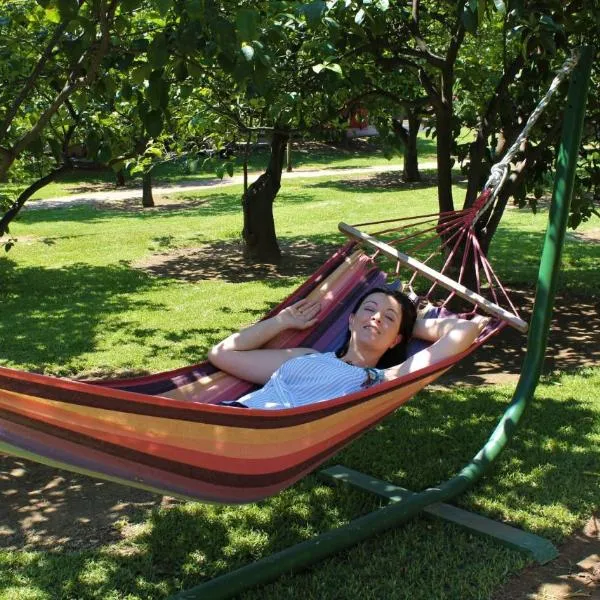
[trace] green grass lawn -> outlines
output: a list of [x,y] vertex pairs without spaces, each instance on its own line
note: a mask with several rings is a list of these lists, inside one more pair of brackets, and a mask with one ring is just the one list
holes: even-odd
[[[262,315],[304,280],[314,267],[274,272],[261,279],[238,262],[236,250],[241,223],[238,187],[181,195],[175,207],[149,210],[106,210],[85,206],[23,213],[11,230],[20,242],[0,260],[0,365],[65,376],[103,375],[166,370],[201,360],[210,344]],[[380,502],[362,493],[324,485],[313,475],[268,501],[241,507],[183,503],[155,510],[121,526],[129,532],[122,541],[85,551],[0,551],[0,599],[7,600],[70,598],[134,599],[163,598],[374,510]],[[598,487],[600,449],[600,368],[546,375],[514,441],[484,480],[456,501],[459,505],[561,542],[600,506]],[[419,518],[324,562],[316,569],[243,594],[242,599],[314,598],[469,599],[486,598],[510,575],[528,563],[523,556],[444,524]],[[426,391],[335,457],[336,462],[417,491],[450,477],[480,448],[511,398],[511,385]],[[308,254],[340,244],[337,223],[381,219],[398,214],[420,214],[435,209],[435,188],[395,189],[380,180],[346,178],[287,181],[275,205],[276,226],[283,251]],[[513,288],[532,288],[547,215],[509,210],[493,244],[492,261],[503,281]],[[592,299],[600,293],[600,246],[569,238],[564,253],[560,290]],[[182,252],[195,247],[214,260],[188,265],[194,276],[160,277],[134,267],[159,254]]]

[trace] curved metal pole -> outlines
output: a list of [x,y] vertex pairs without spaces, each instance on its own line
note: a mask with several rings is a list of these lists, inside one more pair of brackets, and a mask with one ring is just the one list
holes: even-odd
[[437,487],[428,489],[398,503],[393,503],[353,521],[345,526],[328,532],[176,595],[171,599],[184,600],[203,598],[216,600],[233,596],[248,588],[274,580],[283,573],[297,571],[314,564],[357,543],[393,527],[417,514],[430,504],[444,501],[461,493],[477,480],[510,440],[527,405],[533,396],[542,367],[550,321],[575,174],[593,53],[592,48],[584,48],[571,79],[564,120],[562,141],[559,152],[553,198],[541,261],[527,350],[519,381],[511,403],[487,442],[474,458],[453,478]]

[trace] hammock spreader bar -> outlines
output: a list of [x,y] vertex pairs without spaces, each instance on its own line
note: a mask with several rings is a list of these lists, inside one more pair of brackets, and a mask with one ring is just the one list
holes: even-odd
[[437,283],[464,299],[475,304],[488,313],[506,322],[520,332],[525,333],[528,328],[528,323],[496,304],[490,301],[443,274],[435,270],[423,263],[405,254],[385,243],[344,223],[340,223],[338,227],[344,233],[352,239],[369,245],[391,258],[419,273],[432,281]]
[[298,571],[397,525],[420,512],[426,507],[436,502],[443,502],[463,492],[479,478],[498,455],[515,432],[519,421],[536,388],[543,361],[567,222],[582,128],[593,53],[593,48],[587,47],[582,49],[579,61],[572,75],[565,114],[552,203],[538,277],[538,284],[526,354],[519,381],[511,403],[484,447],[455,477],[440,485],[417,494],[402,502],[389,504],[344,526],[272,555],[175,596],[171,600],[190,600],[198,598],[217,600],[230,597],[248,588],[274,580],[283,573]]

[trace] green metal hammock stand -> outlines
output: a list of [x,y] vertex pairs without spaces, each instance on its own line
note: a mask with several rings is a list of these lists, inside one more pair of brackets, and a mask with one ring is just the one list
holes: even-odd
[[562,139],[557,160],[555,181],[547,231],[541,258],[535,301],[530,326],[526,353],[520,376],[512,401],[484,446],[455,477],[435,487],[415,493],[340,466],[322,471],[321,477],[345,482],[389,500],[389,504],[346,525],[289,548],[172,597],[179,600],[228,598],[248,588],[274,580],[283,573],[297,572],[373,536],[383,532],[422,512],[468,527],[472,531],[494,537],[502,543],[529,552],[540,564],[557,557],[557,550],[548,540],[484,518],[442,503],[462,493],[482,476],[511,439],[527,406],[531,401],[540,376],[547,340],[576,169],[577,156],[581,138],[592,61],[594,53],[591,47],[581,49],[577,64],[572,73],[564,119]]

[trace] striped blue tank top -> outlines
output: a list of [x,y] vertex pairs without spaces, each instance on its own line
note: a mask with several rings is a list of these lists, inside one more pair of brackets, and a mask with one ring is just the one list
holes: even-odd
[[298,407],[346,395],[360,390],[369,379],[364,368],[351,365],[341,360],[333,352],[308,354],[291,359],[282,364],[263,387],[242,397],[238,401],[250,408],[271,409],[280,409]]

